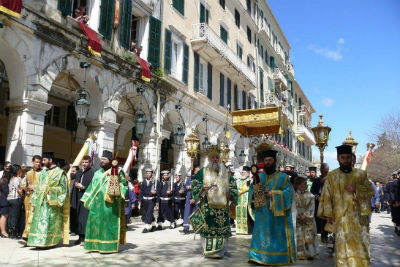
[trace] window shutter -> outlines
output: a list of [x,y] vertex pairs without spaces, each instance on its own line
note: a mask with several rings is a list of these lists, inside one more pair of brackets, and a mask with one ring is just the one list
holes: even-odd
[[183,46],[184,57],[183,60],[183,71],[182,80],[186,85],[188,82],[188,74],[189,56],[189,49],[188,45],[184,43]]
[[165,38],[164,63],[164,70],[169,74],[171,74],[171,58],[172,48],[171,31],[167,29],[165,31]]
[[242,91],[242,109],[245,110],[246,108],[247,99],[246,98],[246,92],[244,91]]
[[234,85],[234,96],[235,110],[239,110],[239,98],[237,85]]
[[231,96],[231,81],[228,77],[227,79],[227,105],[229,105],[231,109],[232,111],[233,109],[232,110]]
[[225,0],[219,0],[219,2],[223,9],[225,9]]
[[200,23],[204,23],[205,21],[205,10],[206,12],[205,7],[201,2],[200,7]]
[[194,52],[194,90],[195,92],[199,92],[199,66],[200,62],[199,55],[198,53]]
[[60,10],[62,14],[67,15],[65,16],[70,15],[71,17],[72,11],[72,0],[58,0],[58,6],[57,6],[59,10]]
[[150,31],[149,36],[148,59],[148,62],[152,64],[153,66],[158,67],[160,66],[160,54],[161,32],[161,21],[151,16],[150,19],[150,23],[149,27]]
[[210,100],[212,100],[212,65],[209,63],[208,62],[207,69],[207,85],[208,91],[207,95]]
[[227,31],[225,29],[221,24],[220,27],[220,36],[222,40],[226,43],[227,43],[228,35]]
[[121,34],[120,38],[121,46],[128,50],[130,49],[130,38],[131,28],[132,8],[132,0],[124,0],[123,5],[123,10],[121,20]]
[[265,50],[265,62],[268,66],[268,60],[269,58],[267,50]]
[[99,33],[101,33],[106,39],[111,40],[112,30],[113,30],[114,16],[114,7],[115,1],[111,0],[103,0],[101,1],[100,14]]
[[205,12],[206,16],[206,22],[208,25],[209,21],[209,11],[207,8]]
[[270,58],[270,66],[273,70],[275,67],[274,57],[272,55]]
[[224,76],[221,72],[220,74],[220,106],[224,107],[224,95],[225,97],[224,88]]

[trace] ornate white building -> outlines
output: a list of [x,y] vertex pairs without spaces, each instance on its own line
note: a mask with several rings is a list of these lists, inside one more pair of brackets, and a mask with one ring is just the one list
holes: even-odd
[[[96,155],[101,155],[104,148],[118,153],[118,158],[125,159],[132,139],[139,139],[140,148],[136,167],[140,180],[145,167],[174,169],[186,173],[190,167],[190,161],[184,145],[177,145],[175,136],[182,130],[186,137],[193,131],[203,144],[206,136],[212,144],[227,143],[230,149],[229,156],[236,169],[257,161],[257,154],[265,148],[274,147],[279,150],[281,164],[294,164],[301,173],[311,164],[314,139],[310,129],[311,116],[315,111],[294,76],[294,70],[290,60],[290,46],[266,1],[242,0],[225,1],[143,0],[24,0],[20,19],[0,12],[0,73],[5,69],[0,90],[0,161],[6,160],[29,166],[32,155],[52,150],[60,161],[72,162],[88,135],[92,132],[97,138]],[[282,134],[244,138],[232,127],[228,107],[233,110],[258,108],[256,107],[277,106],[282,108]],[[101,57],[95,57],[88,50],[88,39],[71,15],[78,7],[86,7],[89,27],[96,31],[102,47]],[[90,101],[89,111],[85,120],[77,124],[73,101],[78,97],[77,92],[83,85],[88,92]],[[132,40],[143,49],[140,56],[152,65],[152,77],[149,83],[140,80],[141,68],[132,52],[128,51]],[[146,121],[145,132],[142,136],[135,136],[135,118],[138,110],[144,111]],[[92,63],[86,73],[80,66],[81,61]],[[205,157],[200,153],[196,162],[204,165]],[[229,139],[225,140],[228,129],[231,134]],[[242,163],[239,158],[244,152],[245,158]]]

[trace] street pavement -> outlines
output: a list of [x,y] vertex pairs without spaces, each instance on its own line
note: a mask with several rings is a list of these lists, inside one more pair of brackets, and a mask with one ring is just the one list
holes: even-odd
[[[71,237],[70,246],[60,246],[50,249],[39,249],[24,247],[20,241],[8,239],[0,239],[0,267],[45,266],[130,266],[219,266],[256,266],[248,263],[248,252],[251,236],[235,235],[229,239],[227,256],[223,259],[204,259],[200,251],[200,238],[197,234],[195,238],[193,234],[185,235],[181,233],[181,227],[173,230],[169,229],[143,234],[143,224],[136,219],[128,226],[127,239],[127,244],[120,246],[120,252],[116,254],[110,254],[88,253],[84,251],[82,246],[72,246],[77,237]],[[394,234],[390,216],[385,213],[376,214],[372,215],[371,232],[371,244],[372,266],[400,266],[400,237]],[[313,261],[298,261],[295,266],[334,266],[333,258],[329,257],[324,244],[319,245],[320,255]]]

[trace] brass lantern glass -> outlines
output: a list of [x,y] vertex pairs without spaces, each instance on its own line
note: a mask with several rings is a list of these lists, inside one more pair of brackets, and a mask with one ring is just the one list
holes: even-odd
[[191,158],[191,166],[193,169],[193,162],[199,152],[199,147],[200,141],[198,137],[192,132],[185,140],[186,147],[188,156]]
[[314,135],[316,143],[316,146],[319,148],[320,152],[320,162],[323,163],[323,152],[325,148],[328,144],[329,134],[331,130],[331,128],[327,126],[325,126],[322,117],[323,119],[323,115],[321,114],[318,116],[320,117],[319,122],[317,126],[311,129]]

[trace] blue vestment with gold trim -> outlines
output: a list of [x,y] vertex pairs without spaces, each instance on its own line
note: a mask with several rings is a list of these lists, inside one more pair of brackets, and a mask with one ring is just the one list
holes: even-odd
[[[262,264],[269,265],[286,265],[296,262],[296,254],[294,232],[291,209],[293,198],[293,189],[288,177],[286,174],[278,172],[268,175],[263,172],[259,174],[260,179],[265,192],[271,191],[272,197],[267,199],[267,205],[255,209],[255,219],[249,256],[249,260]],[[252,184],[248,194],[252,202],[254,189]]]

